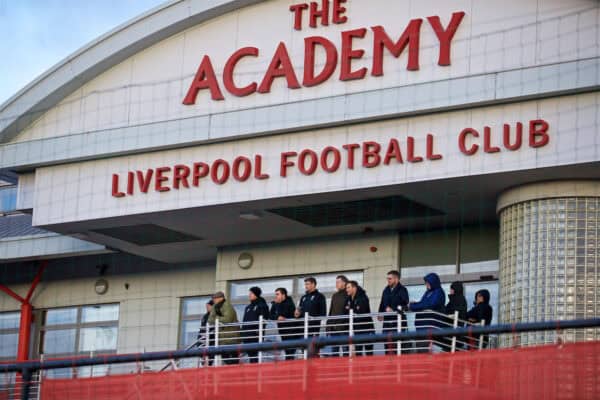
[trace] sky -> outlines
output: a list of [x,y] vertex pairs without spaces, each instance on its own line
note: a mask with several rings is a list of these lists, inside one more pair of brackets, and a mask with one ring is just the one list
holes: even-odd
[[88,43],[119,25],[165,2],[165,0],[0,0],[0,105],[40,75],[71,54]]

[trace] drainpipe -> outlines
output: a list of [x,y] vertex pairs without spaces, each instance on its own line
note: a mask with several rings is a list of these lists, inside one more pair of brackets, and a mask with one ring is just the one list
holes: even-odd
[[32,296],[41,279],[43,272],[47,265],[47,261],[42,261],[34,278],[26,297],[23,298],[4,285],[0,285],[0,290],[12,297],[20,303],[21,303],[21,310],[19,332],[19,336],[17,356],[17,361],[27,361],[29,356],[30,339],[31,333],[32,314],[33,308],[30,302]]

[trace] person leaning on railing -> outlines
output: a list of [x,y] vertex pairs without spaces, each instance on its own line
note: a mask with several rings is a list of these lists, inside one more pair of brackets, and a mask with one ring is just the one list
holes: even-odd
[[[214,305],[211,311],[208,320],[208,324],[215,325],[218,318],[219,324],[231,324],[227,326],[223,326],[219,325],[218,329],[218,345],[234,345],[240,343],[238,321],[236,311],[229,302],[225,299],[225,294],[221,291],[219,291],[214,294],[212,298]],[[236,364],[240,361],[235,353],[224,353],[222,355],[223,359],[226,364]],[[215,326],[215,333],[217,330]]]
[[[378,312],[383,313],[395,312],[400,314],[401,324],[402,331],[406,331],[407,327],[407,321],[403,311],[408,308],[409,300],[409,295],[407,289],[400,283],[400,279],[398,271],[392,270],[387,273],[387,285],[383,292]],[[398,331],[398,315],[387,315],[385,316],[379,316],[378,319],[383,322],[382,333]],[[391,343],[385,342],[386,354],[396,354],[396,347],[395,343]]]
[[[352,310],[354,314],[353,323],[353,328],[354,334],[358,335],[373,334],[375,331],[372,316],[359,316],[362,314],[371,314],[369,299],[364,289],[358,285],[357,281],[349,281],[346,285],[346,292],[348,296],[346,308],[349,313]],[[356,351],[357,355],[368,355],[373,353],[373,344],[356,345]]]
[[[254,286],[249,289],[248,295],[250,302],[245,308],[241,333],[243,343],[255,343],[259,342],[259,323],[253,324],[250,322],[259,322],[261,315],[266,323],[269,318],[269,309],[265,300],[261,297],[262,291],[259,287]],[[247,353],[250,363],[258,363],[258,351],[247,351]],[[263,323],[263,331],[265,327]]]
[[[336,277],[336,287],[337,291],[332,295],[330,304],[329,317],[334,317],[327,320],[327,333],[331,336],[341,336],[348,335],[348,319],[344,316],[348,314],[346,307],[347,298],[346,289],[346,285],[349,281],[345,275],[340,275]],[[332,356],[339,356],[341,350],[341,356],[345,356],[348,355],[348,345],[344,345],[340,346],[332,346]]]
[[[294,318],[295,306],[292,298],[288,296],[288,291],[284,288],[277,288],[275,291],[275,299],[272,303],[270,311],[270,319],[272,320],[277,321],[278,332],[281,337],[282,341],[301,339],[303,336],[303,322]],[[296,349],[285,349],[285,360],[291,360],[295,358]]]
[[[440,320],[440,314],[445,313],[445,293],[441,285],[439,276],[435,273],[430,273],[424,277],[426,291],[419,302],[410,302],[409,307],[410,311],[418,312],[415,316],[415,326],[417,330],[435,329],[443,325]],[[416,352],[428,352],[431,345],[430,340],[416,342]],[[425,312],[427,311],[435,311],[433,312]]]
[[[489,303],[490,299],[490,292],[486,289],[482,289],[477,291],[475,295],[474,307],[469,310],[466,316],[469,322],[476,324],[480,324],[483,320],[485,325],[490,325],[493,315],[493,309]],[[487,347],[489,343],[489,335],[484,335],[482,339],[483,341],[483,347]],[[475,340],[479,339],[479,335],[474,335]]]
[[[449,328],[454,326],[455,313],[457,312],[459,321],[457,321],[457,327],[462,327],[467,318],[467,303],[464,294],[464,287],[461,281],[456,281],[451,284],[448,296],[449,300],[445,307],[445,314],[448,316],[445,320],[446,324],[445,328]],[[440,340],[443,343],[442,350],[447,351],[451,351],[452,347],[452,337],[440,338]],[[462,342],[456,344],[456,348],[462,348],[462,343],[466,342],[465,337],[457,337],[457,341]]]
[[[304,283],[306,292],[302,297],[296,310],[294,316],[297,318],[304,318],[307,313],[311,317],[322,317],[326,316],[326,300],[323,294],[318,291],[316,287],[318,283],[314,277],[308,277],[304,279]],[[317,319],[309,321],[309,336],[319,336],[321,321],[320,319]]]

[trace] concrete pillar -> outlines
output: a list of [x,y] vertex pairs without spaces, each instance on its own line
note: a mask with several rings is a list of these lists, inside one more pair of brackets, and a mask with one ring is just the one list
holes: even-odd
[[[558,319],[575,319],[596,317],[600,315],[600,180],[546,182],[525,185],[508,190],[500,196],[497,207],[500,223],[500,308],[499,321],[503,323],[539,321]],[[598,329],[562,332],[562,340],[575,341],[600,339]],[[534,344],[555,341],[557,332],[522,334],[520,338],[521,344]],[[510,338],[505,338],[501,344],[509,345]]]

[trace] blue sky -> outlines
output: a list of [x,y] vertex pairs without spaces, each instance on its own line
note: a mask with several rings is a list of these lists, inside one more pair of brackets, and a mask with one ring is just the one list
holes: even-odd
[[84,45],[117,26],[165,2],[165,0],[0,0],[0,54],[2,58],[0,62],[0,105],[48,69]]

